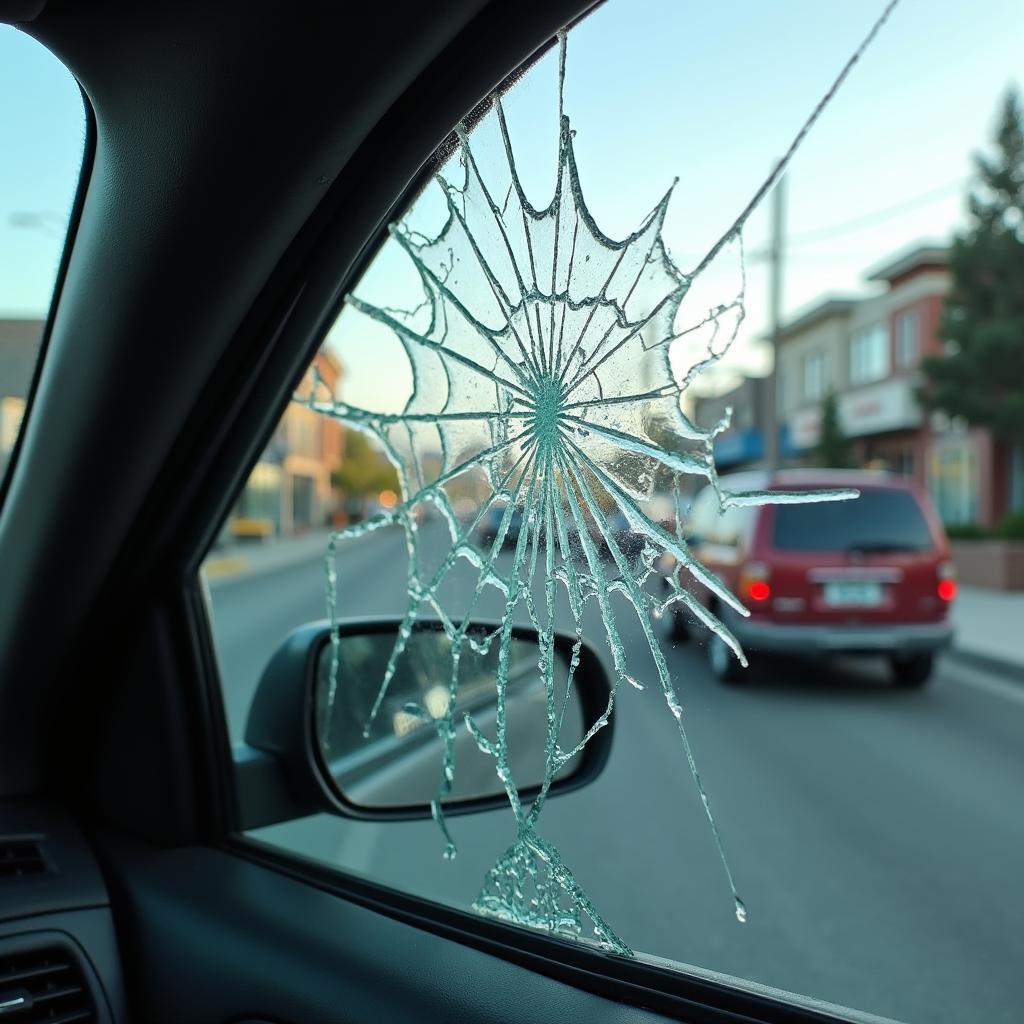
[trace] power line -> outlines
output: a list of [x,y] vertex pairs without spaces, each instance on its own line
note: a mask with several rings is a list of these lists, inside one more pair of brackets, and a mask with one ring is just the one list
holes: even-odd
[[926,205],[938,198],[964,187],[969,182],[968,178],[959,178],[944,185],[901,202],[863,215],[857,218],[812,231],[789,236],[787,240],[788,244],[804,244],[815,241],[823,240],[883,221],[911,209]]
[[[786,245],[799,245],[827,239],[878,223],[911,209],[926,205],[934,200],[968,185],[973,180],[968,177],[962,177],[931,190],[887,207],[866,213],[856,218],[811,231],[787,236]],[[751,265],[769,260],[771,253],[771,248],[748,249],[745,255],[745,263]],[[688,259],[697,255],[695,251],[673,251],[673,256],[680,259]],[[818,258],[819,254],[811,255],[794,254],[798,258]],[[832,253],[829,257],[837,259],[848,254]]]

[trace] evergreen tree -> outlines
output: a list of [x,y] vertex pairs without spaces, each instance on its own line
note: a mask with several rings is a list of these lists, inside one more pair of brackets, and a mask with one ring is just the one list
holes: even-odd
[[970,223],[966,231],[954,239],[950,255],[951,285],[939,334],[947,348],[947,356],[924,359],[925,386],[919,395],[925,406],[991,429],[995,435],[1013,443],[1024,443],[1024,129],[1020,100],[1015,90],[1007,92],[991,155],[975,156],[978,183],[968,196]]
[[821,409],[819,440],[816,449],[816,457],[819,466],[826,468],[849,468],[851,464],[850,446],[839,421],[837,400],[835,394],[829,394],[823,401]]

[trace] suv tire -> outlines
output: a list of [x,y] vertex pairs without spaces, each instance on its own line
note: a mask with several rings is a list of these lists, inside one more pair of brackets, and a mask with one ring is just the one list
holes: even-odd
[[720,682],[734,684],[741,682],[744,678],[743,674],[744,670],[735,656],[732,650],[716,632],[711,631],[708,635],[706,646],[706,652],[708,663],[712,673]]
[[671,609],[668,614],[669,616],[669,626],[668,635],[670,640],[674,643],[684,643],[689,641],[691,637],[691,633],[682,611],[678,609]]
[[908,688],[922,687],[928,680],[933,670],[934,658],[931,653],[906,656],[895,656],[890,659],[890,666],[894,681],[897,686]]

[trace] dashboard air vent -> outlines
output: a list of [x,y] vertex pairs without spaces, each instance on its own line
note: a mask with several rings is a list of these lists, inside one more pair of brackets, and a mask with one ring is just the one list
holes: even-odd
[[90,1024],[97,1020],[94,1002],[80,966],[69,950],[58,946],[0,956],[0,1022],[16,1024]]
[[46,871],[46,864],[38,841],[33,838],[10,838],[0,837],[0,879],[40,874]]

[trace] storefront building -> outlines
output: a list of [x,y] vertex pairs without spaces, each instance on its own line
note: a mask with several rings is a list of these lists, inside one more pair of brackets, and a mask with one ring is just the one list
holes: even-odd
[[940,328],[944,299],[949,283],[945,248],[919,247],[898,256],[868,275],[867,280],[883,287],[879,293],[862,299],[829,299],[818,304],[783,329],[778,350],[777,403],[791,449],[789,463],[810,463],[819,438],[822,401],[834,393],[841,430],[850,441],[854,463],[861,466],[886,469],[912,478],[928,492],[946,524],[974,523],[990,527],[1024,503],[1020,451],[994,440],[989,433],[923,410],[916,397],[923,382],[920,366],[922,358],[943,355]]
[[[339,506],[331,475],[340,467],[344,454],[344,432],[341,424],[293,401],[288,407],[263,455],[251,473],[227,526],[228,537],[236,539],[298,534],[329,525],[335,521]],[[322,349],[316,356],[314,366],[319,379],[318,396],[337,395],[342,368],[336,357]],[[304,395],[312,385],[312,373],[308,373],[297,390]]]

